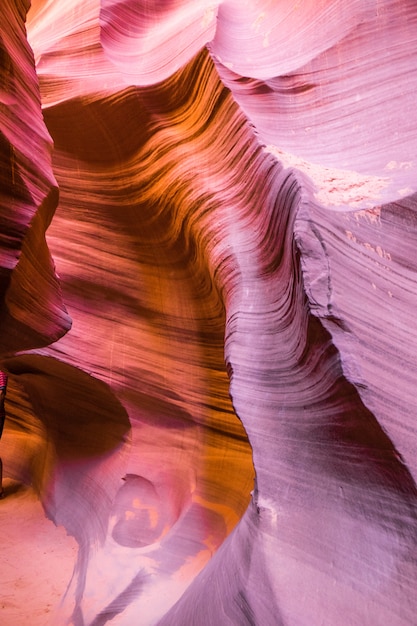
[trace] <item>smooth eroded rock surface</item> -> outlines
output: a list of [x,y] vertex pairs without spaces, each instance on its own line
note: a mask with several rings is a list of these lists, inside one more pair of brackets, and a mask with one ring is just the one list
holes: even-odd
[[[1,34],[0,119],[1,199],[0,210],[1,366],[9,375],[6,430],[0,445],[6,477],[32,487],[47,517],[70,536],[64,559],[72,572],[65,592],[51,610],[54,625],[269,626],[408,626],[415,621],[417,569],[416,362],[416,118],[414,110],[417,9],[411,0],[292,2],[75,0],[69,3],[49,0],[26,2],[5,0]],[[30,602],[29,589],[19,591],[21,602]]]

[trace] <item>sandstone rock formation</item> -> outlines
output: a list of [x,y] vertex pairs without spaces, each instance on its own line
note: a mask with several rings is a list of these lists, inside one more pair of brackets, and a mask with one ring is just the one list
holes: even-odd
[[417,337],[415,332],[417,220],[416,167],[417,6],[411,0],[225,1],[33,0],[31,9],[25,0],[4,0],[1,34],[0,123],[1,157],[1,367],[9,373],[7,436],[0,442],[6,476],[34,488],[47,517],[76,541],[77,553],[66,591],[53,610],[53,625],[266,626],[408,626],[417,620],[417,518],[415,396]]

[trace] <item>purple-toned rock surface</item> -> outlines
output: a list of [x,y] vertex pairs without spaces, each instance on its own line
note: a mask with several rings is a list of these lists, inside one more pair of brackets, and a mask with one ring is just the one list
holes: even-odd
[[[292,2],[77,0],[38,0],[30,7],[24,2],[5,0],[1,23],[0,127],[1,151],[1,367],[9,373],[6,431],[0,444],[5,476],[33,487],[49,519],[76,541],[77,555],[67,589],[51,613],[53,625],[176,626],[410,626],[417,615],[417,444],[415,392],[417,337],[415,332],[417,215],[416,177],[417,117],[415,113],[417,6],[410,0]],[[23,589],[18,599],[30,605]]]

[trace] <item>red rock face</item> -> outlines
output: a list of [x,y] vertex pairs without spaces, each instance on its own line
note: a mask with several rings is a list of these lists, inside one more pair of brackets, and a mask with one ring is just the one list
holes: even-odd
[[416,118],[414,108],[417,9],[412,2],[234,2],[139,2],[99,0],[34,2],[26,20],[26,4],[6,0],[1,31],[1,220],[2,366],[9,374],[7,437],[1,444],[6,476],[33,485],[48,517],[77,540],[78,554],[67,592],[53,618],[55,624],[199,624],[407,626],[415,621],[417,558],[416,524],[415,335]]

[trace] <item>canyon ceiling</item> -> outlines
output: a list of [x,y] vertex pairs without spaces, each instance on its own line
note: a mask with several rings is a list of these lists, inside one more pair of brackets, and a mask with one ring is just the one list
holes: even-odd
[[48,0],[2,0],[0,23],[0,368],[8,373],[7,428],[0,445],[5,475],[32,487],[47,517],[76,541],[77,553],[65,593],[55,608],[51,624],[79,626],[407,626],[417,623],[417,424],[416,420],[417,290],[417,3],[413,0]]

